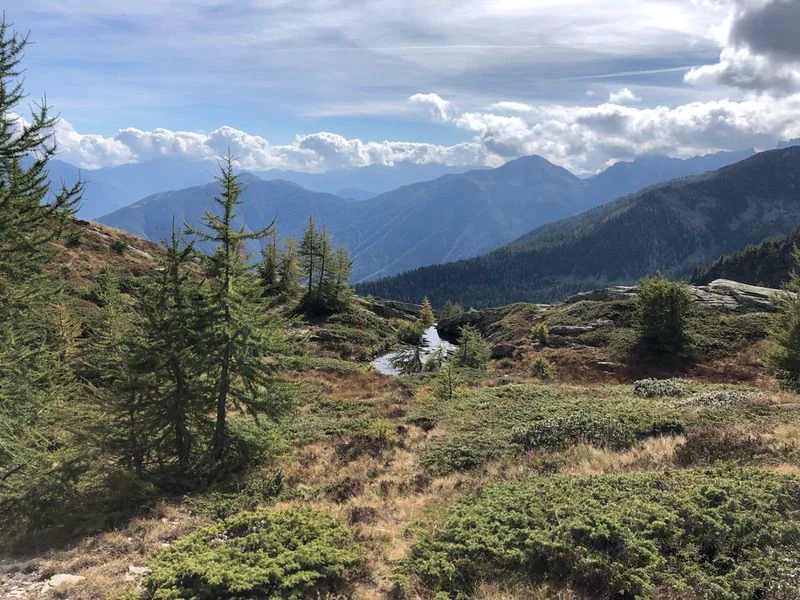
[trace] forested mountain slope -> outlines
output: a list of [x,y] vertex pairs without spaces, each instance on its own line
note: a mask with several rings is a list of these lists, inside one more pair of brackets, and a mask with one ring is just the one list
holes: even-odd
[[414,270],[397,277],[362,285],[359,291],[402,300],[416,300],[427,294],[437,304],[449,299],[473,306],[495,305],[522,300],[543,302],[560,298],[570,293],[616,283],[627,283],[659,270],[673,276],[688,276],[697,267],[724,253],[731,252],[775,234],[788,234],[800,221],[800,148],[795,147],[763,153],[712,173],[659,185],[564,221],[534,230],[506,247],[478,258]]
[[709,265],[697,269],[692,278],[693,283],[704,284],[717,279],[731,279],[749,284],[777,288],[789,280],[789,275],[797,266],[793,254],[794,249],[800,244],[800,228],[796,228],[787,236],[771,236],[757,244],[752,244],[737,252],[721,256]]

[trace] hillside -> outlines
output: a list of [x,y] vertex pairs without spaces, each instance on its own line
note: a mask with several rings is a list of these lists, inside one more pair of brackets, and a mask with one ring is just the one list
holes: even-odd
[[763,153],[711,173],[656,186],[572,218],[534,230],[504,248],[478,258],[411,271],[400,276],[358,286],[361,292],[408,301],[421,299],[426,293],[436,304],[451,300],[474,306],[497,305],[520,300],[545,302],[564,297],[574,292],[617,283],[627,283],[659,270],[669,275],[688,277],[696,267],[771,235],[789,233],[800,219],[800,148],[795,147]]
[[[662,157],[650,157],[616,165],[603,174],[587,179],[581,179],[537,156],[518,158],[494,169],[478,169],[404,186],[361,202],[311,191],[286,181],[261,181],[254,175],[249,175],[252,189],[245,190],[242,222],[252,229],[259,229],[277,215],[279,234],[297,236],[311,214],[329,229],[334,240],[347,246],[354,260],[353,281],[363,281],[391,275],[421,266],[469,258],[496,249],[540,225],[568,217],[665,178],[705,171],[707,166],[736,160],[741,154],[721,153],[684,161]],[[173,216],[177,223],[196,223],[212,196],[213,184],[159,193],[100,218],[101,222],[153,239],[160,239],[171,229]],[[400,176],[436,172],[419,166],[417,170],[404,167],[390,177],[389,167],[362,169],[367,189],[381,188],[374,178],[384,178],[383,186]],[[344,172],[328,175],[333,187],[345,181]],[[132,172],[142,172],[143,166],[130,165],[125,168]],[[307,177],[310,186],[323,175]],[[365,197],[356,193],[357,200]]]
[[[252,231],[267,226],[274,218],[281,235],[299,238],[308,219],[313,216],[317,222],[327,224],[336,242],[341,242],[340,236],[347,228],[354,217],[358,202],[327,194],[309,191],[294,183],[280,180],[264,181],[252,174],[246,174],[242,180],[242,197],[243,205],[238,221]],[[213,199],[217,192],[217,184],[210,183],[205,185],[151,195],[131,205],[100,218],[100,222],[152,240],[161,240],[169,235],[173,222],[180,228],[185,223],[197,225],[205,212],[214,206]],[[258,247],[251,247],[250,251],[257,251]]]
[[777,288],[789,280],[789,273],[797,267],[793,254],[794,248],[800,244],[800,228],[794,230],[787,236],[771,236],[757,244],[752,244],[737,252],[721,256],[709,265],[697,269],[690,280],[694,283],[704,284],[716,279],[732,279],[746,283]]

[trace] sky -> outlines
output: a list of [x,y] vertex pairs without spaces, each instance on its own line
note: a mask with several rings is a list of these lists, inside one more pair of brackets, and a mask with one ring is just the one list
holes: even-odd
[[800,0],[239,0],[231,3],[218,0],[6,0],[4,14],[15,30],[31,35],[25,58],[25,86],[32,100],[43,96],[62,115],[55,132],[62,159],[84,168],[98,168],[158,158],[208,159],[231,151],[244,169],[280,168],[314,172],[404,161],[458,165],[497,165],[522,155],[538,154],[579,174],[591,174],[617,161],[655,152],[681,158],[723,150],[773,148],[778,141],[800,137]]

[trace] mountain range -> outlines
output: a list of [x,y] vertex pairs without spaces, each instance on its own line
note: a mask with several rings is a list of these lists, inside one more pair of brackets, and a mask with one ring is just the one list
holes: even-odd
[[800,223],[800,146],[761,153],[738,163],[715,171],[654,186],[568,219],[537,228],[508,245],[485,255],[468,260],[417,269],[398,276],[361,284],[358,291],[403,301],[418,301],[427,294],[436,305],[449,300],[476,307],[520,301],[547,302],[560,299],[571,293],[614,284],[630,283],[644,276],[659,271],[674,277],[687,277],[696,269],[723,254],[735,251],[773,235],[786,235]]
[[[213,181],[219,169],[217,161],[202,161],[168,158],[156,158],[148,161],[98,169],[80,169],[62,160],[52,160],[48,165],[51,181],[57,185],[61,182],[71,185],[81,177],[86,183],[84,201],[78,213],[81,218],[91,220],[112,212],[150,195],[204,185]],[[399,163],[393,166],[375,165],[359,168],[333,170],[325,173],[309,173],[287,170],[273,170],[254,173],[262,179],[270,180],[279,179],[296,183],[311,191],[335,194],[345,198],[365,200],[401,186],[436,178],[446,174],[463,172],[470,168],[433,164]]]
[[[353,281],[364,281],[388,276],[417,267],[472,257],[491,251],[541,225],[575,215],[646,186],[679,176],[697,173],[753,155],[753,150],[723,153],[688,160],[648,157],[617,165],[594,177],[582,179],[538,156],[521,157],[496,168],[474,169],[400,187],[367,200],[360,200],[311,191],[291,182],[281,180],[265,181],[253,173],[247,176],[240,222],[251,230],[259,229],[275,218],[280,236],[299,235],[309,215],[328,228],[334,241],[347,246],[354,260]],[[155,240],[164,238],[174,222],[194,224],[211,204],[216,186],[207,184],[176,191],[158,193],[97,219],[102,223]]]

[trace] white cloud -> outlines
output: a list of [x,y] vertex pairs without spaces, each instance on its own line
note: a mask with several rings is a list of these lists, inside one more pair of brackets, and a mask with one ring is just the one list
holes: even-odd
[[728,100],[693,102],[676,106],[634,107],[608,103],[595,106],[532,105],[525,113],[503,114],[499,112],[463,112],[452,117],[450,121],[454,126],[476,133],[475,142],[481,144],[489,154],[501,159],[508,159],[523,155],[538,154],[579,174],[596,172],[612,162],[650,153],[659,153],[677,157],[687,157],[725,150],[736,150],[749,147],[772,148],[779,140],[800,137],[800,124],[796,117],[800,110],[800,94],[778,98],[767,97],[738,101]]
[[800,90],[800,3],[796,0],[736,0],[729,18],[719,31],[722,47],[719,63],[695,68],[686,73],[685,80],[690,83],[701,84],[720,84],[775,95],[788,95]]
[[409,97],[408,102],[413,105],[417,105],[427,107],[435,118],[442,122],[446,122],[451,116],[453,110],[453,106],[449,101],[445,100],[435,93],[418,93]]
[[635,94],[628,88],[622,88],[618,90],[611,91],[609,95],[608,101],[613,104],[624,104],[641,102],[642,98]]
[[479,165],[491,163],[493,159],[481,144],[472,141],[445,147],[434,144],[396,141],[366,142],[359,139],[349,139],[335,133],[325,132],[297,136],[293,143],[284,145],[272,145],[264,138],[225,125],[208,133],[176,131],[161,128],[150,131],[128,128],[121,130],[113,137],[78,133],[70,123],[61,118],[54,129],[60,158],[82,168],[91,169],[149,160],[161,157],[195,160],[213,159],[230,153],[241,167],[248,170],[289,169],[312,172],[320,172],[334,169],[360,167],[374,164],[391,165],[401,162],[426,163],[439,163],[451,165]]
[[495,165],[522,155],[538,154],[579,174],[597,172],[612,162],[650,153],[686,157],[724,150],[736,150],[748,147],[771,148],[780,140],[800,137],[800,95],[777,97],[766,96],[738,101],[728,99],[694,102],[673,106],[637,107],[611,103],[581,106],[525,104],[511,101],[493,103],[487,111],[458,111],[451,102],[433,93],[411,96],[409,104],[427,110],[432,118],[473,134],[472,140],[452,145],[396,141],[362,141],[326,131],[297,136],[291,144],[273,145],[265,138],[227,126],[205,133],[157,129],[150,131],[128,128],[111,137],[80,133],[62,119],[55,130],[62,158],[86,169],[164,157],[211,159],[231,152],[242,168],[252,170],[276,168],[314,172],[379,164],[390,165],[405,162],[462,165]]

